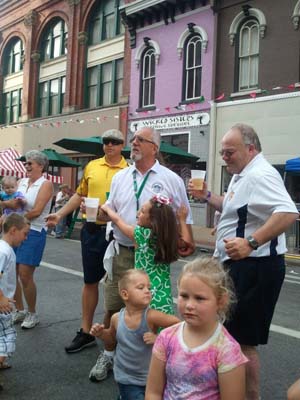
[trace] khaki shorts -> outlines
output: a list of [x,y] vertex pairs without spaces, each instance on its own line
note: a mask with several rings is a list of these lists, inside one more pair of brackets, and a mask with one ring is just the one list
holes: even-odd
[[113,278],[111,281],[107,276],[104,285],[104,295],[105,309],[108,311],[119,311],[124,305],[123,301],[119,295],[118,286],[118,282],[123,273],[129,269],[134,268],[134,253],[133,249],[129,249],[119,246],[119,254],[113,258],[113,263],[112,267],[113,271]]

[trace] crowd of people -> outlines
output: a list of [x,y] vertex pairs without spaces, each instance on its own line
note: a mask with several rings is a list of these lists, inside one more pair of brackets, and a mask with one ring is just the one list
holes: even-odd
[[[49,214],[53,195],[53,185],[42,176],[47,167],[47,160],[43,153],[34,150],[25,154],[27,177],[18,183],[8,179],[3,182],[4,193],[0,197],[0,205],[4,210],[2,224],[3,235],[0,241],[0,369],[10,368],[8,358],[15,349],[14,323],[22,322],[22,329],[33,329],[39,322],[36,307],[37,290],[34,280],[34,270],[39,266],[45,245],[47,227],[55,227],[57,238],[63,237],[67,216],[80,206],[85,214],[84,197],[97,197],[100,203],[96,222],[84,222],[81,232],[81,246],[84,281],[82,292],[81,326],[73,340],[64,350],[68,353],[75,353],[96,344],[96,337],[101,339],[104,346],[89,374],[91,381],[102,381],[112,369],[122,400],[190,399],[259,400],[259,361],[257,345],[267,344],[271,321],[285,275],[284,255],[286,248],[284,231],[298,218],[298,211],[286,190],[279,174],[264,158],[258,136],[251,126],[236,124],[222,138],[220,153],[232,178],[226,193],[221,196],[209,191],[205,181],[202,190],[196,190],[191,179],[187,189],[181,178],[159,162],[160,133],[151,128],[142,128],[135,133],[131,140],[131,155],[132,165],[128,165],[121,153],[125,142],[122,133],[112,128],[102,135],[104,156],[88,163],[76,192],[71,197],[66,186],[61,186],[56,200],[54,213]],[[180,320],[175,316],[171,287],[170,264],[182,256],[190,255],[196,250],[191,227],[193,220],[186,190],[195,198],[215,208],[219,212],[216,230],[216,248],[213,257],[199,258],[186,264],[178,280],[178,313]],[[102,323],[92,324],[99,297],[98,288],[100,280],[104,280],[104,318]],[[298,380],[288,391],[288,400],[300,400],[300,384]]]

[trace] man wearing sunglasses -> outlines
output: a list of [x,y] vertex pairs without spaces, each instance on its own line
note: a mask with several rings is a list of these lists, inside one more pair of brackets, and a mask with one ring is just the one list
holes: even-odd
[[[160,140],[160,133],[152,128],[142,128],[136,132],[130,141],[131,145],[131,159],[135,162],[130,167],[119,172],[113,177],[110,194],[107,204],[120,215],[127,225],[136,225],[136,220],[137,212],[143,204],[155,195],[164,195],[171,199],[175,211],[182,203],[188,208],[189,214],[187,218],[187,224],[189,224],[190,240],[187,245],[190,246],[190,254],[193,252],[195,247],[191,228],[192,220],[191,212],[183,180],[175,173],[166,167],[161,165],[157,159],[159,154]],[[120,310],[124,305],[118,293],[118,281],[124,272],[128,269],[134,267],[134,243],[115,226],[113,228],[115,241],[118,243],[119,253],[114,255],[112,263],[112,278],[107,278],[105,282],[105,290],[104,294],[105,302],[105,310],[104,325],[108,327],[110,323],[111,316]],[[106,378],[108,372],[112,367],[113,348],[105,347],[105,351],[100,353],[96,364],[90,372],[90,379],[94,381],[100,381]],[[104,218],[104,213],[100,210],[100,215]]]
[[[82,294],[82,321],[81,328],[69,346],[65,347],[66,353],[73,353],[78,352],[85,348],[96,344],[95,338],[88,334],[92,325],[94,313],[98,303],[98,285],[105,273],[103,265],[103,258],[108,244],[105,238],[106,232],[106,221],[97,221],[97,223],[89,222],[85,222],[81,231],[81,242],[84,283]],[[99,198],[99,203],[103,204],[109,195],[112,179],[115,174],[129,165],[121,154],[124,144],[124,138],[122,133],[114,128],[103,133],[102,137],[103,145],[104,157],[90,161],[85,168],[83,177],[75,193],[70,199],[65,206],[56,213],[48,215],[47,220],[48,226],[56,225],[60,220],[81,206],[84,197],[90,197]]]

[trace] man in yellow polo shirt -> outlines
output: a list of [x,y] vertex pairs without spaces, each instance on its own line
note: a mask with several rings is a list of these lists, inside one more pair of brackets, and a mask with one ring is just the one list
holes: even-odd
[[[97,221],[97,223],[89,222],[85,222],[81,231],[81,240],[82,258],[84,278],[84,284],[82,292],[82,321],[81,328],[69,346],[65,347],[66,353],[73,353],[78,352],[85,348],[96,344],[95,338],[89,334],[93,321],[94,313],[98,303],[98,285],[105,273],[103,265],[103,259],[108,243],[105,238],[106,230],[106,222]],[[50,214],[47,218],[47,224],[50,226],[56,225],[60,219],[64,217],[79,207],[84,197],[98,197],[101,205],[105,202],[110,191],[111,180],[115,173],[129,166],[121,153],[124,143],[124,138],[121,132],[115,129],[107,130],[102,136],[103,146],[105,156],[89,162],[84,171],[83,177],[75,193],[70,199],[67,204],[56,213]]]

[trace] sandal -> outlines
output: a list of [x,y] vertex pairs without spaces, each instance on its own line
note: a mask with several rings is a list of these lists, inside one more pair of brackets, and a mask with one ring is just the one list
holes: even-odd
[[4,362],[0,362],[0,370],[3,369],[7,369],[11,368],[11,364],[10,364],[6,361],[2,361]]

